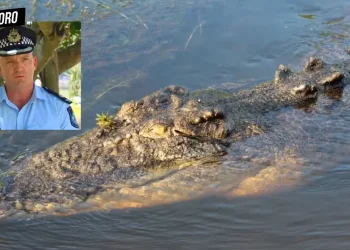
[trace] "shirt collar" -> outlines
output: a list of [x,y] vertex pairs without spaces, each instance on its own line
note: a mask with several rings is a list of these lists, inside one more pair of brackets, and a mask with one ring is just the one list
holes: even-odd
[[[43,89],[35,84],[36,83],[33,83],[34,85],[33,93],[31,99],[30,98],[29,102],[33,102],[36,98],[43,100],[48,100],[44,92],[43,94]],[[4,85],[0,87],[0,102],[4,101],[5,100],[9,100],[6,93],[5,86],[6,85]]]
[[6,94],[5,87],[4,85],[0,87],[0,102],[1,102],[8,99]]
[[46,100],[47,100],[47,96],[45,94],[43,89],[35,84],[34,83],[34,88],[31,100],[33,100],[37,98],[39,99]]

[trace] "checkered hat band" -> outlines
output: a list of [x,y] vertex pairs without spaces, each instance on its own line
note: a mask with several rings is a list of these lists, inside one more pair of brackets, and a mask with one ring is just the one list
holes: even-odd
[[6,39],[1,39],[0,42],[0,49],[1,49],[5,48],[9,46],[20,45],[29,45],[34,46],[34,44],[31,39],[30,39],[26,37],[22,36],[21,40],[19,42],[13,43],[10,42]]

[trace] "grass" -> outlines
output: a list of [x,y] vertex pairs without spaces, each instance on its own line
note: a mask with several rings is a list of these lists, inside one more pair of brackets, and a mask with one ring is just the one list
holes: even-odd
[[307,19],[314,19],[317,17],[315,15],[309,14],[300,14],[297,16]]

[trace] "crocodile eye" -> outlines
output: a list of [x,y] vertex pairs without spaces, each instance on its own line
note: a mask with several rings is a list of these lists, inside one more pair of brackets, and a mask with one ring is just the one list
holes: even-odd
[[141,136],[151,138],[162,138],[169,137],[170,135],[170,130],[168,126],[164,124],[161,124],[157,123],[159,124],[154,124],[143,129],[140,133]]
[[167,132],[168,128],[165,126],[161,124],[157,124],[153,125],[150,129],[151,132],[157,135],[163,135]]

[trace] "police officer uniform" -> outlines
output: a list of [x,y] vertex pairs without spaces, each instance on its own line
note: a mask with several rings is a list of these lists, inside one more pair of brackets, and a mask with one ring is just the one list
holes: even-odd
[[[19,110],[16,105],[9,100],[5,90],[6,82],[5,85],[0,87],[0,130],[76,130],[80,128],[77,122],[72,109],[70,105],[71,101],[51,90],[46,87],[39,87],[33,82],[34,87],[32,96],[28,102]],[[7,27],[0,30],[0,56],[11,56],[13,55],[29,53],[33,51],[36,44],[36,33],[31,29],[24,26],[17,26],[13,27]]]

